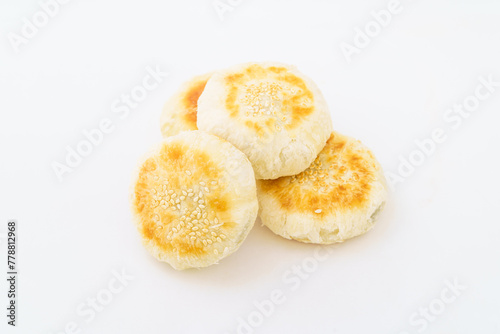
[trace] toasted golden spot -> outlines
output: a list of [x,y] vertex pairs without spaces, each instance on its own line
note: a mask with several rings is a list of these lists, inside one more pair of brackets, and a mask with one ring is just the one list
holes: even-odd
[[147,239],[153,239],[154,235],[155,235],[153,227],[152,228],[151,224],[144,224],[141,232],[143,236]]
[[156,161],[152,158],[148,158],[142,166],[141,168],[141,172],[145,173],[147,172],[154,171],[157,167]]
[[368,204],[372,187],[372,183],[379,167],[371,161],[372,156],[370,150],[357,146],[356,142],[338,134],[332,134],[322,151],[308,169],[298,175],[283,177],[273,180],[258,180],[259,187],[262,191],[278,200],[282,208],[288,211],[310,213],[322,217],[330,214],[338,210],[354,210]]
[[[226,76],[226,83],[227,93],[225,105],[231,117],[244,117],[246,125],[261,137],[265,132],[274,133],[286,129],[290,130],[299,126],[308,116],[314,112],[314,96],[307,86],[303,79],[290,72],[284,67],[273,66],[267,67],[257,64],[252,64],[242,72]],[[275,122],[267,122],[270,117]]]
[[244,76],[243,74],[234,74],[226,77],[226,81],[233,84],[237,84],[241,83],[242,80]]
[[274,123],[273,120],[269,119],[269,120],[264,123],[265,124],[261,124],[258,122],[249,120],[245,121],[245,125],[249,128],[253,129],[258,136],[262,138],[263,137],[264,137],[266,133],[266,129],[272,124],[270,123]]
[[198,100],[204,89],[209,78],[202,80],[193,84],[184,97],[182,102],[185,110],[185,114],[183,116],[185,121],[192,126],[193,129],[198,129],[196,124],[197,120],[197,108]]
[[279,74],[279,73],[286,72],[287,70],[286,68],[282,67],[281,67],[272,66],[268,68],[269,71]]
[[181,144],[176,143],[168,146],[164,145],[161,150],[160,155],[161,160],[163,161],[167,161],[171,160],[175,161],[181,158],[183,154],[183,145]]
[[227,195],[225,196],[220,196],[215,194],[211,196],[209,196],[207,200],[210,206],[211,207],[215,210],[222,213],[222,212],[226,212],[229,208],[229,199]]
[[233,230],[235,228],[236,224],[237,223],[231,222],[225,222],[224,224],[223,222],[222,229],[229,231]]
[[158,152],[146,160],[139,169],[139,176],[134,188],[133,210],[139,217],[139,230],[143,238],[165,253],[175,256],[199,256],[217,250],[225,236],[223,229],[227,224],[231,224],[232,218],[229,210],[233,205],[231,196],[227,193],[226,186],[220,181],[223,171],[211,158],[209,154],[185,143],[175,141],[162,144]]
[[239,114],[239,106],[236,102],[238,91],[238,89],[236,85],[234,85],[229,88],[228,93],[226,99],[226,106],[231,106],[228,109],[230,116],[234,116]]

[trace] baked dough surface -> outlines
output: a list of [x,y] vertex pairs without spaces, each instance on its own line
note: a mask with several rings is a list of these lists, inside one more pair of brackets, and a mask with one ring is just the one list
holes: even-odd
[[366,232],[373,227],[377,215],[385,202],[387,194],[385,179],[380,165],[371,152],[363,145],[358,140],[333,132],[324,148],[313,163],[303,172],[293,176],[283,177],[273,180],[258,180],[257,185],[260,208],[260,216],[264,224],[277,234],[289,239],[314,243],[329,243],[340,242]]
[[256,179],[273,179],[283,176],[300,173],[309,166],[324,146],[332,130],[332,126],[327,104],[315,83],[298,71],[295,67],[283,64],[266,62],[242,64],[213,74],[198,101],[198,115],[197,122],[198,128],[226,139],[247,155],[255,171]]
[[247,158],[229,143],[219,138],[200,131],[188,131],[166,139],[145,157],[138,170],[132,196],[132,208],[139,231],[148,250],[159,260],[169,262],[175,269],[183,269],[193,267],[204,267],[212,264],[235,251],[247,235],[254,223],[258,209],[254,173]]
[[197,120],[197,106],[199,97],[202,93],[208,80],[213,73],[208,73],[203,75],[197,76],[184,83],[180,88],[164,105],[160,119],[161,130],[163,137],[167,137],[175,135],[183,131],[196,130],[198,129],[196,124]]

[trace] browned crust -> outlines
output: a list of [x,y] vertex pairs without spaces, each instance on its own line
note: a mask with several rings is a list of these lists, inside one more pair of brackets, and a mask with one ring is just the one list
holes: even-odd
[[[163,143],[157,154],[150,157],[141,165],[138,178],[134,188],[133,210],[139,221],[139,229],[142,236],[146,241],[151,242],[163,253],[183,257],[202,256],[208,252],[215,252],[216,246],[232,233],[233,224],[230,209],[233,205],[231,196],[227,193],[225,185],[219,182],[212,184],[220,179],[223,172],[212,160],[208,154],[181,142]],[[193,196],[185,195],[190,188],[193,192]],[[176,202],[179,199],[182,210],[178,209]],[[200,199],[204,200],[200,207]],[[197,208],[201,208],[198,215]]]
[[282,209],[291,212],[301,212],[315,214],[320,217],[329,215],[337,211],[344,212],[348,210],[353,210],[365,207],[369,202],[374,180],[379,167],[370,151],[349,138],[339,134],[332,133],[324,148],[310,167],[298,175],[283,177],[273,180],[259,180],[258,183],[261,191],[277,200],[280,204]]
[[197,129],[197,110],[198,100],[204,89],[209,78],[203,79],[192,84],[186,93],[182,101],[182,105],[185,112],[183,115],[184,121],[188,124],[194,129]]
[[307,86],[303,79],[292,73],[287,68],[280,66],[265,66],[258,64],[252,64],[239,73],[230,74],[225,77],[225,85],[228,92],[225,101],[225,107],[231,117],[246,117],[245,125],[252,129],[261,137],[268,131],[279,131],[283,128],[289,130],[297,128],[307,116],[314,112],[314,94]]

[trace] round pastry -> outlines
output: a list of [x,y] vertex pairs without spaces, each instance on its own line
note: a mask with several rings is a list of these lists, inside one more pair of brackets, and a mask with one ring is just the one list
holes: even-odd
[[132,209],[137,226],[145,246],[151,254],[159,260],[167,262],[174,268],[179,270],[193,267],[205,267],[216,263],[236,250],[247,236],[255,221],[258,210],[255,179],[251,165],[245,155],[225,140],[201,131],[188,131],[166,139],[146,156],[139,169],[133,186]]
[[326,101],[316,84],[290,65],[267,63],[248,63],[217,72],[212,75],[198,101],[198,112],[197,125],[200,130],[204,130],[227,140],[247,155],[254,169],[257,179],[273,179],[283,176],[300,173],[310,165],[324,146],[332,130],[332,125]]
[[212,73],[208,73],[203,75],[197,76],[184,83],[178,91],[172,96],[168,100],[164,105],[160,119],[161,130],[163,137],[167,137],[175,135],[183,131],[196,130],[198,129],[196,124],[197,120],[197,105],[199,97],[203,91],[206,84]]
[[363,234],[372,228],[386,200],[387,194],[385,178],[381,167],[371,152],[358,140],[333,132],[324,148],[309,168],[297,175],[285,177],[274,180],[257,180],[257,190],[260,209],[259,214],[263,223],[275,233],[285,238],[310,243],[327,244],[339,242]]

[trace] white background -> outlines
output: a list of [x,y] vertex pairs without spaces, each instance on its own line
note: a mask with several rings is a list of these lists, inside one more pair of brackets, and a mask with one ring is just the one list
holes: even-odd
[[[353,43],[356,27],[362,28],[373,19],[370,12],[387,8],[388,1],[242,1],[220,18],[210,1],[72,1],[59,7],[59,12],[16,52],[8,38],[9,32],[20,34],[24,17],[30,19],[41,9],[37,1],[0,0],[0,232],[5,233],[7,219],[19,220],[19,267],[18,328],[7,326],[5,312],[7,284],[0,279],[1,333],[63,333],[68,323],[75,322],[81,333],[237,333],[238,318],[246,319],[255,309],[254,302],[267,299],[275,288],[281,290],[287,299],[253,331],[257,333],[311,333],[348,334],[373,333],[417,333],[424,327],[410,322],[410,316],[438,300],[448,281],[457,280],[466,289],[421,331],[425,333],[500,333],[500,289],[499,158],[500,87],[454,130],[443,118],[446,110],[474,93],[480,75],[500,81],[500,6],[498,1],[401,1],[402,11],[349,62],[340,51],[341,42]],[[178,272],[152,258],[143,248],[131,219],[128,200],[131,177],[138,158],[160,139],[159,118],[163,104],[182,82],[195,75],[242,62],[265,60],[292,63],[318,83],[329,103],[335,130],[358,138],[373,150],[387,172],[397,173],[401,157],[408,157],[417,147],[414,141],[428,138],[434,129],[443,128],[447,137],[413,174],[397,185],[376,228],[362,237],[330,247],[334,252],[293,290],[282,278],[292,266],[309,261],[316,247],[279,238],[258,222],[241,249],[214,267]],[[110,118],[116,126],[81,164],[59,182],[50,164],[64,161],[68,145],[74,148],[84,137],[81,131],[95,128],[103,118]],[[148,66],[170,72],[168,77],[122,120],[110,109],[113,102],[141,83]],[[107,287],[116,269],[135,277],[91,322],[77,313],[77,307]],[[5,273],[6,240],[1,238],[1,269]]]

